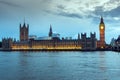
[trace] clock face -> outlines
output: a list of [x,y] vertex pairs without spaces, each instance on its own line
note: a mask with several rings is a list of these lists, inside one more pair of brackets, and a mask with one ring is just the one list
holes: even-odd
[[102,27],[101,25],[100,29],[104,29],[103,25]]

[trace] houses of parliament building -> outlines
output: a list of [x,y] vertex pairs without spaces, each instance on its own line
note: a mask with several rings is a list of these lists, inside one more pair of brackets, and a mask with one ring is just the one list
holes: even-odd
[[19,31],[20,35],[20,40],[18,41],[14,40],[11,38],[3,38],[2,41],[2,49],[5,50],[89,50],[104,49],[106,47],[105,40],[105,26],[103,18],[101,16],[100,24],[99,24],[100,40],[97,40],[96,37],[96,33],[94,32],[95,33],[90,33],[90,37],[87,37],[87,34],[85,33],[78,34],[78,38],[77,39],[67,38],[63,38],[61,39],[59,35],[60,34],[53,33],[51,24],[50,27],[50,29],[48,35],[48,37],[43,37],[29,36],[29,25],[24,22],[24,24],[19,26],[20,28],[20,33]]

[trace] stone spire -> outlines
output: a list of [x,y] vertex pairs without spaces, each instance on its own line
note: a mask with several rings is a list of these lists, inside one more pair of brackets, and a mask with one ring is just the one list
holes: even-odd
[[50,37],[52,37],[53,32],[52,31],[52,26],[50,24],[49,36]]

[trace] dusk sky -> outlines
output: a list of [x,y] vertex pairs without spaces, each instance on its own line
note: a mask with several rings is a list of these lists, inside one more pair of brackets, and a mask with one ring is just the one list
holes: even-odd
[[25,22],[29,24],[30,28],[28,29],[30,30],[29,34],[32,35],[43,36],[47,36],[49,29],[51,23],[53,29],[53,33],[54,32],[60,33],[61,37],[71,37],[75,38],[76,37],[78,33],[82,33],[86,32],[89,37],[90,32],[96,32],[97,39],[99,39],[99,30],[100,16],[103,16],[106,28],[106,32],[105,30],[106,36],[106,42],[109,43],[113,37],[116,38],[117,38],[120,33],[120,0],[0,0],[0,40],[4,37],[10,37],[19,39],[19,24],[22,23],[23,25],[24,21],[24,17],[25,18]]

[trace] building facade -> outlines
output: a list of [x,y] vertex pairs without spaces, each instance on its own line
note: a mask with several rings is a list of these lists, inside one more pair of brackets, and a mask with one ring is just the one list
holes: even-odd
[[[29,25],[26,26],[25,22],[22,27],[20,23],[20,41],[13,41],[13,39],[5,39],[5,37],[2,41],[3,45],[3,49],[6,50],[6,49],[11,50],[96,50],[97,46],[96,33],[90,33],[90,38],[89,36],[88,38],[86,33],[81,33],[81,36],[78,32],[78,39],[71,39],[73,38],[67,39],[60,39],[59,34],[54,34],[52,31],[52,27],[50,24],[50,29],[48,35],[48,36],[46,39],[45,37],[38,39],[40,38],[32,38],[28,39],[29,33]],[[101,39],[101,41],[105,41],[103,40]]]
[[3,38],[2,41],[2,49],[7,50],[11,49],[13,45],[13,39],[11,38]]
[[[14,41],[11,39],[3,39],[2,41],[3,45],[3,49],[20,50],[96,50],[96,34],[94,33],[90,33],[90,37],[87,37],[86,33],[82,34],[81,32],[81,38],[79,33],[78,35],[78,39],[61,39],[57,36],[52,36],[53,32],[50,37],[52,38],[42,40],[38,39],[32,39],[28,40],[26,37],[26,36],[21,38],[20,36],[20,41]],[[50,32],[51,32],[52,28],[51,26],[50,28]],[[28,32],[26,29],[27,33],[28,33]],[[24,27],[26,30],[25,26]],[[21,36],[21,31],[20,34]],[[24,33],[24,30],[23,31]]]
[[96,50],[96,34],[92,34],[91,32],[91,37],[86,37],[86,35],[82,34],[80,35],[83,36],[79,39],[65,40],[67,39],[62,40],[58,38],[60,37],[53,37],[52,39],[48,40],[36,40],[32,39],[26,42],[13,42],[13,46],[12,44],[11,49],[16,50]]
[[96,49],[97,45],[96,47],[96,40],[97,42],[96,37],[96,33],[92,34],[93,33],[90,33],[90,37],[85,37],[87,36],[86,33],[84,34],[81,33],[81,42],[80,40],[82,47],[82,49],[87,50],[91,49],[92,50]]

